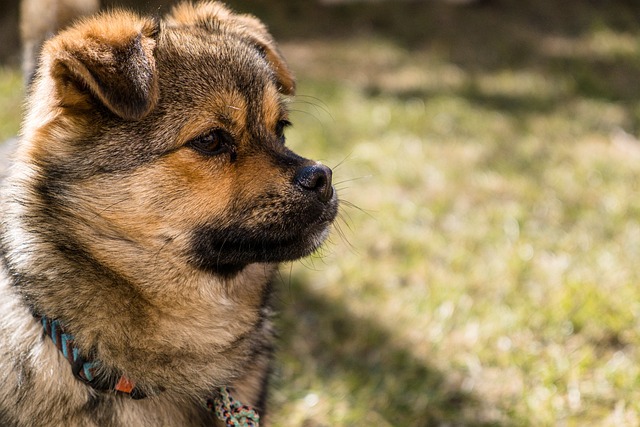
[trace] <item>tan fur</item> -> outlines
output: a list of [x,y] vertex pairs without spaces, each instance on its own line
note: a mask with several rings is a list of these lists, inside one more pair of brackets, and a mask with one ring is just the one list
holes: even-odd
[[[181,4],[161,23],[120,10],[84,20],[47,42],[32,90],[14,167],[4,191],[2,209],[0,303],[8,317],[0,322],[0,334],[10,340],[0,343],[0,425],[28,426],[34,418],[42,425],[136,425],[214,425],[214,417],[202,404],[218,387],[228,386],[243,403],[262,407],[273,345],[270,281],[278,262],[306,256],[320,245],[338,208],[328,168],[299,157],[282,145],[281,129],[288,116],[283,95],[294,93],[294,80],[267,29],[254,17],[234,14],[219,3]],[[104,375],[122,372],[150,397],[139,401],[93,389],[72,376],[69,364],[43,332],[33,314],[63,321],[82,355],[92,355],[104,365]]]

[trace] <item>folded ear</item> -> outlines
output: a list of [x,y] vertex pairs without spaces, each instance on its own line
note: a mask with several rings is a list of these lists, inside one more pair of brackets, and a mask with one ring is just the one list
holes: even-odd
[[284,59],[277,47],[275,41],[263,23],[252,15],[235,15],[236,21],[241,27],[243,34],[253,39],[256,46],[263,54],[271,66],[276,76],[279,86],[280,92],[286,95],[295,95],[295,80]]
[[278,83],[280,92],[286,95],[293,95],[295,91],[295,80],[284,59],[277,47],[275,41],[264,24],[258,19],[251,15],[241,15],[233,13],[221,3],[208,1],[195,4],[188,2],[179,4],[173,8],[167,19],[168,25],[181,26],[194,26],[204,28],[212,32],[224,32],[236,35],[247,40],[255,46],[268,62]]
[[63,32],[46,43],[44,50],[44,65],[52,78],[62,106],[81,109],[88,108],[92,99],[97,100],[115,114],[124,119],[131,120],[141,119],[154,108],[158,97],[158,82],[154,54],[159,25],[156,21],[140,17],[132,13],[120,11],[100,15],[87,19]]

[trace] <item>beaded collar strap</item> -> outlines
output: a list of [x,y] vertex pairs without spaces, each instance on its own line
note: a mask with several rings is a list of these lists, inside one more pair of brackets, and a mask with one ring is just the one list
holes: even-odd
[[[109,379],[100,374],[100,362],[90,357],[83,357],[80,353],[78,348],[74,346],[74,337],[65,331],[61,323],[57,320],[53,320],[43,316],[38,316],[42,324],[45,334],[50,337],[57,348],[70,363],[74,376],[81,381],[97,390],[104,392],[112,392],[128,396],[134,399],[141,399],[147,397],[132,381],[123,374],[116,375]],[[229,427],[259,427],[259,415],[255,409],[247,405],[243,405],[232,397],[228,387],[220,387],[215,395],[206,400],[206,406],[221,420]]]

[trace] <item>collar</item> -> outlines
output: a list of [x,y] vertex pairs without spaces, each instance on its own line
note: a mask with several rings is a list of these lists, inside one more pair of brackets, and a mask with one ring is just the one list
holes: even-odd
[[50,337],[53,342],[70,364],[75,377],[84,383],[99,391],[108,392],[110,391],[127,395],[134,399],[141,399],[147,397],[147,394],[142,392],[128,377],[121,373],[114,373],[115,375],[107,373],[99,361],[93,359],[93,357],[86,357],[81,354],[79,350],[74,344],[74,336],[65,331],[60,321],[42,316],[40,318],[45,334]]
[[[74,376],[82,382],[101,392],[110,392],[128,396],[133,399],[142,399],[148,396],[137,387],[135,383],[122,373],[116,373],[116,375],[108,375],[103,368],[99,360],[95,360],[90,356],[86,357],[80,354],[79,349],[74,346],[74,336],[65,331],[60,321],[42,316],[36,316],[41,321],[45,334],[50,337],[57,348],[70,363]],[[259,427],[260,416],[255,409],[234,399],[228,387],[220,387],[210,398],[206,399],[206,406],[221,420],[228,426],[249,427]]]

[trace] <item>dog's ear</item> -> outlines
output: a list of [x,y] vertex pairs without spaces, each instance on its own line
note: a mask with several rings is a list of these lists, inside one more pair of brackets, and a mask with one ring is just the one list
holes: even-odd
[[278,49],[273,38],[264,24],[258,19],[251,15],[233,13],[221,3],[209,1],[195,4],[188,2],[179,4],[173,8],[167,19],[167,24],[175,26],[192,26],[204,28],[211,32],[224,32],[234,34],[247,40],[257,48],[264,56],[273,71],[278,84],[279,91],[286,95],[293,95],[295,91],[295,79]]
[[132,13],[119,11],[100,15],[85,20],[56,36],[45,45],[43,57],[45,66],[53,80],[61,106],[80,109],[88,108],[91,100],[96,99],[112,112],[125,120],[137,120],[142,118],[154,108],[158,98],[158,81],[154,55],[156,40],[159,30],[159,23],[151,19],[142,18]]
[[278,49],[275,41],[263,23],[252,15],[236,15],[235,18],[238,23],[242,25],[243,33],[253,39],[257,48],[261,51],[271,66],[276,76],[279,86],[280,92],[286,95],[295,95],[295,79]]

